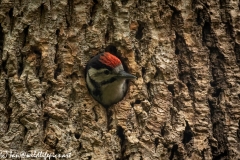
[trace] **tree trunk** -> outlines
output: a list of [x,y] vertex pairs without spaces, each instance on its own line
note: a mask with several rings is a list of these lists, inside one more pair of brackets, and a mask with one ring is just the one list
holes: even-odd
[[[22,152],[27,153],[50,153],[63,156],[67,159],[152,160],[179,160],[183,159],[196,160],[209,160],[240,159],[240,87],[240,76],[239,72],[240,62],[240,2],[235,0],[206,1],[202,0],[168,0],[92,0],[44,0],[40,1],[14,0],[0,0],[0,112],[1,116],[0,125],[0,155],[5,155],[10,159]],[[108,111],[91,97],[86,86],[84,72],[86,64],[91,57],[104,50],[110,43],[118,48],[118,57],[122,60],[129,72],[139,77],[134,81],[130,81],[128,92],[122,101],[110,107]],[[58,156],[51,159],[65,159]],[[45,157],[39,155],[38,159]],[[23,159],[29,158],[18,156]]]

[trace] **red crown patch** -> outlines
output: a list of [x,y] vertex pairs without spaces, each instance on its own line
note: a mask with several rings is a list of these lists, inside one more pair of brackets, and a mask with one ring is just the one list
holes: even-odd
[[119,65],[121,64],[121,62],[117,57],[113,55],[108,52],[104,52],[104,54],[100,56],[100,60],[99,61],[104,64],[112,68],[114,68]]

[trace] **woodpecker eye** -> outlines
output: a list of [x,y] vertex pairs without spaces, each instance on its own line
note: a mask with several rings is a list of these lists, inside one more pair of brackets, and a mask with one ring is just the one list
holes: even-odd
[[110,71],[109,70],[105,70],[104,73],[105,75],[109,75],[110,73]]

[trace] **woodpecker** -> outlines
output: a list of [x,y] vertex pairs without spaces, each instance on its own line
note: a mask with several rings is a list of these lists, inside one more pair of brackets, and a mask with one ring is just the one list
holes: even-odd
[[122,100],[127,90],[127,84],[126,80],[129,79],[134,79],[137,77],[127,72],[125,72],[122,63],[119,58],[109,52],[105,51],[104,53],[99,54],[95,56],[87,63],[85,75],[86,79],[86,83],[89,91],[93,98],[105,107],[108,107]]

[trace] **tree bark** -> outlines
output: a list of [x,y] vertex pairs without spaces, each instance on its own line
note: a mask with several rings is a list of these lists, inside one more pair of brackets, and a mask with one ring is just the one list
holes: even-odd
[[[178,160],[182,159],[197,160],[215,160],[240,159],[240,76],[239,72],[240,62],[240,2],[235,0],[206,1],[202,0],[188,0],[184,1],[176,0],[91,0],[44,0],[40,1],[14,0],[0,0],[0,134],[0,151],[8,154],[7,158],[11,159],[9,151],[30,153],[37,152],[44,152],[62,155],[71,155],[66,159],[153,160]],[[138,77],[136,81],[130,81],[128,92],[122,101],[110,107],[108,113],[105,108],[96,102],[87,91],[84,74],[86,64],[91,57],[104,50],[109,44],[116,46],[118,50],[117,56],[121,59],[128,71]],[[57,157],[53,159],[64,159]]]

